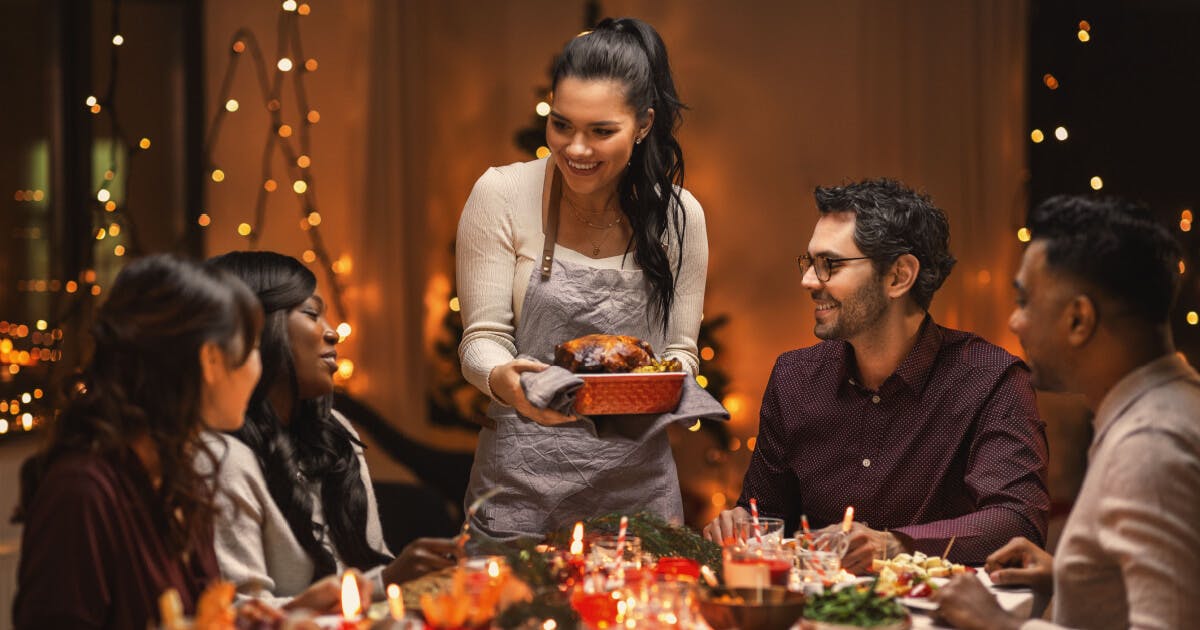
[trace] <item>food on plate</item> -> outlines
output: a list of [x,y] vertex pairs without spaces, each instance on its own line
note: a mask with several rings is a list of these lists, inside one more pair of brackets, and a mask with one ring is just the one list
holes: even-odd
[[895,569],[885,566],[880,571],[874,584],[876,592],[884,596],[921,598],[930,596],[937,587],[928,576],[916,573],[908,569]]
[[561,343],[555,349],[555,364],[576,373],[612,373],[680,371],[682,365],[676,360],[657,360],[649,343],[635,337],[623,335],[590,334]]
[[[866,628],[877,628],[908,627],[909,614],[905,609],[894,597],[882,595],[875,591],[870,583],[858,586],[843,588],[836,591],[827,591],[811,598],[805,607],[804,614],[804,621]],[[811,627],[815,624],[809,623],[801,627]]]
[[871,572],[880,573],[886,567],[898,573],[904,570],[923,577],[948,577],[974,571],[969,567],[954,563],[937,556],[927,556],[919,551],[912,554],[904,553],[899,554],[890,560],[874,559],[871,568]]

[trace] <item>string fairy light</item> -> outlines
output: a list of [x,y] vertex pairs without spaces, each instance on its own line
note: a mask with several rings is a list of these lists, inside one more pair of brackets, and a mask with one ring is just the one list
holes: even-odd
[[[286,0],[280,4],[276,49],[272,56],[267,55],[252,31],[242,28],[231,36],[228,61],[216,98],[213,118],[205,140],[204,158],[215,183],[223,181],[227,174],[217,167],[214,157],[226,115],[243,110],[243,102],[232,95],[234,78],[244,60],[251,65],[261,99],[268,114],[269,133],[262,151],[260,181],[252,216],[238,223],[237,234],[248,239],[250,248],[256,248],[263,233],[268,197],[282,183],[290,182],[301,217],[297,227],[308,234],[309,246],[300,257],[306,264],[319,264],[328,283],[331,306],[343,320],[349,320],[344,297],[344,284],[349,266],[339,264],[340,274],[335,269],[334,260],[325,245],[320,228],[323,218],[316,196],[317,187],[313,168],[310,129],[322,119],[319,110],[309,104],[304,78],[319,67],[317,59],[305,54],[300,35],[300,20],[313,11],[308,3]],[[296,111],[297,121],[284,121],[283,83],[290,78],[294,94],[294,102],[288,105]],[[283,178],[276,177],[272,170],[275,152],[281,153],[287,172]],[[204,213],[201,226],[209,224],[212,220]]]

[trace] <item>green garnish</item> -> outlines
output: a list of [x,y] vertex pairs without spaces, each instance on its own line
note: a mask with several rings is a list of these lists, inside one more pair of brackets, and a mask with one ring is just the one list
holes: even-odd
[[860,590],[855,587],[848,587],[835,592],[828,591],[809,600],[805,608],[804,617],[816,621],[861,627],[874,627],[903,620],[907,614],[906,609],[892,597],[878,596],[872,583],[868,589]]

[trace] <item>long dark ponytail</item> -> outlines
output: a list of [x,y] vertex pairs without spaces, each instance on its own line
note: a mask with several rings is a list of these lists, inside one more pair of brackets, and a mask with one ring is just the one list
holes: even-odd
[[[643,270],[650,285],[652,310],[661,317],[662,328],[666,330],[675,295],[675,277],[681,267],[686,221],[679,192],[683,185],[684,165],[682,150],[675,136],[684,106],[678,98],[663,41],[652,26],[635,18],[606,18],[592,31],[570,41],[556,61],[552,73],[552,89],[556,89],[560,80],[567,77],[617,80],[625,86],[627,102],[642,120],[653,107],[654,115],[652,127],[641,143],[635,144],[629,165],[618,184],[618,200],[633,232],[634,259]],[[669,260],[663,238],[668,242],[674,238],[678,246],[675,261]]]
[[[346,565],[364,570],[390,562],[391,558],[371,548],[366,539],[367,496],[354,446],[358,441],[332,416],[332,394],[309,400],[300,400],[287,329],[288,313],[305,302],[316,290],[316,277],[296,259],[272,252],[233,252],[211,259],[208,264],[234,273],[257,294],[266,316],[261,339],[262,377],[252,395],[244,427],[233,435],[254,450],[273,500],[285,517],[292,532],[313,563],[315,577],[337,572],[336,561],[323,538],[324,530],[313,521],[313,484],[321,483],[320,502],[333,547]],[[293,401],[292,421],[284,425],[270,401],[270,392],[281,382],[289,386]]]

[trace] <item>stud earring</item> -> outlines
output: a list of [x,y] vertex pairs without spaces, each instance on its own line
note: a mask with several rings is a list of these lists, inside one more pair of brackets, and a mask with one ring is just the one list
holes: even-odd
[[637,136],[635,140],[635,144],[641,144],[643,136]]

